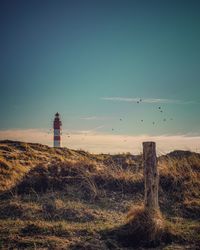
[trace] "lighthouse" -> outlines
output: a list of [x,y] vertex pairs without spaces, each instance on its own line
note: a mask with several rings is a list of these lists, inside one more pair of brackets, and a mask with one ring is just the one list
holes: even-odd
[[54,123],[53,121],[54,137],[54,141],[53,146],[56,147],[61,147],[61,128],[62,124],[61,122],[60,115],[58,112],[55,114]]

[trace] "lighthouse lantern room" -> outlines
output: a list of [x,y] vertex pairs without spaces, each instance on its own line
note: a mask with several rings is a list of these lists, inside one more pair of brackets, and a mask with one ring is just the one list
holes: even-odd
[[54,137],[54,141],[53,146],[56,147],[61,147],[61,129],[62,123],[60,118],[60,114],[58,112],[55,114],[54,123],[53,121]]

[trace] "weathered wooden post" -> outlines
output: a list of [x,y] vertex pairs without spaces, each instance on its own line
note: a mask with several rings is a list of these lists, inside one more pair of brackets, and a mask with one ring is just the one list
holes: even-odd
[[159,180],[159,176],[157,168],[157,164],[156,147],[156,143],[154,142],[143,142],[143,152],[144,172],[145,192],[144,204],[145,208],[149,210],[157,210],[159,209],[158,198],[158,190]]

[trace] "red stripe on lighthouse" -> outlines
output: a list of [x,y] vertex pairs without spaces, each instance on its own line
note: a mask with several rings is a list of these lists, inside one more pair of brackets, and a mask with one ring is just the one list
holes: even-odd
[[54,136],[54,140],[58,141],[59,139],[59,142],[61,138],[59,137],[61,136]]

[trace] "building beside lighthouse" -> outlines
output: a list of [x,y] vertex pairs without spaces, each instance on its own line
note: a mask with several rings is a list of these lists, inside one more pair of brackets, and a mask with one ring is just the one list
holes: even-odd
[[54,121],[53,123],[54,135],[54,139],[53,146],[56,147],[61,147],[61,129],[62,123],[60,118],[60,114],[57,112],[55,115]]

